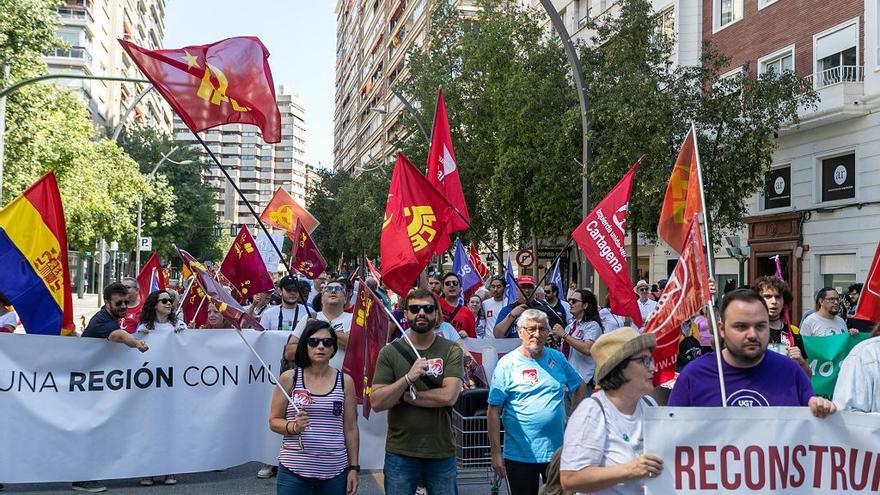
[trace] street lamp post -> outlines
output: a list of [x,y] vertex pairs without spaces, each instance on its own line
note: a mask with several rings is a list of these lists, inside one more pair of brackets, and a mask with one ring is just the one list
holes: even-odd
[[[140,270],[140,257],[141,249],[140,244],[142,225],[142,211],[143,201],[142,197],[138,204],[135,254],[135,270]],[[161,160],[157,163],[147,177],[147,181],[148,183],[152,182],[159,167],[166,161],[178,165],[184,165],[192,163],[194,162],[192,160],[174,161],[169,158],[178,148],[174,147],[167,153],[163,155]]]

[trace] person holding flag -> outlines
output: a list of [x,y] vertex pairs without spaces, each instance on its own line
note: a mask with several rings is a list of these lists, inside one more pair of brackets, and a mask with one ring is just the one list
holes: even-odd
[[804,371],[809,378],[813,375],[808,363],[806,350],[799,329],[788,321],[788,316],[793,298],[787,283],[783,280],[775,276],[762,276],[757,279],[751,288],[763,298],[768,308],[770,331],[770,337],[768,348],[795,361]]

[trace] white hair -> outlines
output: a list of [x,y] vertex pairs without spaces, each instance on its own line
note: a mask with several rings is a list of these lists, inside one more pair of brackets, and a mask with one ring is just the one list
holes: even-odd
[[543,324],[545,328],[549,329],[549,321],[546,313],[537,309],[526,309],[521,315],[517,321],[518,330],[523,329],[528,321],[535,321]]

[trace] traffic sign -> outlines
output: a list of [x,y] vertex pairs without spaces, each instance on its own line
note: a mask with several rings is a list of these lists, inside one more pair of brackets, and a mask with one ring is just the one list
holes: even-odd
[[141,237],[139,241],[139,250],[142,251],[152,251],[152,241],[151,237]]
[[517,252],[516,257],[516,261],[518,265],[524,268],[528,268],[532,266],[535,260],[534,255],[532,251],[528,249],[522,249]]

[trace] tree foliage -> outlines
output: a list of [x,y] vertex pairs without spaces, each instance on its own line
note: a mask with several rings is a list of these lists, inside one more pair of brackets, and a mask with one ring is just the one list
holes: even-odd
[[[202,182],[198,153],[188,146],[175,144],[169,136],[149,126],[137,126],[126,130],[119,141],[125,150],[139,165],[141,174],[149,174],[165,155],[170,154],[169,159],[178,162],[192,161],[191,163],[177,164],[166,161],[157,169],[152,190],[144,199],[142,218],[142,235],[152,237],[154,250],[164,259],[176,257],[172,243],[187,251],[198,259],[220,260],[226,254],[219,237],[214,236],[216,192]],[[229,236],[224,228],[220,237]],[[129,239],[133,247],[134,235]]]

